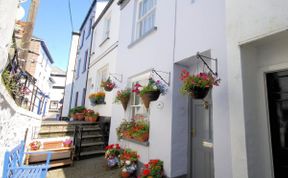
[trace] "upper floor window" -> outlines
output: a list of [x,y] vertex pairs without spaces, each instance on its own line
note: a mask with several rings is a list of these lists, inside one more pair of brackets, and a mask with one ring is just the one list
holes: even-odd
[[104,88],[100,87],[101,86],[101,82],[104,81],[106,81],[108,77],[109,73],[108,72],[108,65],[107,65],[103,67],[97,71],[97,86],[96,90],[99,91],[103,91],[103,89]]
[[80,71],[81,59],[79,59],[77,67],[76,75],[76,79],[80,78],[79,77],[80,72],[78,71]]
[[158,0],[138,0],[137,5],[136,24],[136,39],[137,39],[143,36],[152,30],[155,26],[155,22],[156,6],[156,1]]
[[86,50],[85,53],[83,64],[83,68],[82,72],[83,74],[86,70],[87,66],[88,54],[88,50]]
[[111,17],[109,17],[111,16],[107,17],[104,19],[103,30],[103,40],[106,40],[108,37],[109,39],[110,31]]
[[86,39],[90,36],[92,30],[92,26],[93,18],[90,18],[88,30],[87,34]]
[[84,29],[81,39],[80,48],[82,48],[84,43],[85,35],[85,31]]

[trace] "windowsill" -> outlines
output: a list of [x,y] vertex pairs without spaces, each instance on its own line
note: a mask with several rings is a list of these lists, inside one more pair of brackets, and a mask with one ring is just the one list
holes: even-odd
[[132,48],[134,45],[138,43],[151,34],[157,30],[157,27],[156,26],[150,30],[145,34],[134,41],[128,45],[128,48]]
[[100,47],[107,41],[111,38],[108,37],[107,36],[99,46]]
[[137,144],[147,147],[149,147],[149,141],[144,142],[140,142],[136,140],[132,139],[124,138],[120,138],[123,140],[131,142]]

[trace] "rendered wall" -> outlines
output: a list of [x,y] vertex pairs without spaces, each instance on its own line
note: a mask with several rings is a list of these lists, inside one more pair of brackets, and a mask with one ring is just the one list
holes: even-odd
[[[245,137],[246,135],[245,130],[249,129],[245,127],[245,115],[244,108],[245,104],[244,100],[245,92],[243,84],[245,68],[242,66],[240,45],[244,45],[270,35],[281,31],[287,29],[288,25],[288,16],[287,9],[288,1],[284,0],[273,1],[271,0],[257,0],[253,1],[247,0],[240,1],[236,0],[226,1],[226,16],[227,48],[228,74],[229,92],[230,120],[231,140],[232,162],[233,178],[244,178],[249,177],[248,172],[246,142],[247,144]],[[259,167],[255,167],[250,169],[251,170],[259,173],[264,170]],[[254,102],[250,98],[247,102]],[[249,61],[248,65],[252,64],[254,63]],[[270,163],[264,163],[268,165]]]

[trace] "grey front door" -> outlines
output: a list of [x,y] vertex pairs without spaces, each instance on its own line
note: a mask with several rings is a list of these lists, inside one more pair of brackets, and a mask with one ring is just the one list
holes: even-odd
[[210,103],[207,110],[203,105],[203,100],[194,100],[192,99],[190,103],[190,123],[189,125],[191,133],[189,137],[190,153],[189,158],[190,158],[189,162],[189,166],[190,170],[188,172],[188,178],[214,178],[214,167],[213,154],[212,127],[212,120],[211,115],[212,107]]

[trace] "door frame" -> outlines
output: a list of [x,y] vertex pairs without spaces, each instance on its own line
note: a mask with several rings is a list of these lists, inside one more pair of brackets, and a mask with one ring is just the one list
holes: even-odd
[[274,178],[274,168],[273,161],[272,144],[271,135],[270,124],[269,115],[268,96],[267,86],[266,75],[268,73],[277,72],[285,70],[288,70],[288,63],[282,63],[280,64],[273,65],[262,67],[259,68],[257,79],[258,77],[259,81],[258,79],[258,84],[259,90],[260,88],[259,95],[261,96],[259,99],[259,103],[258,110],[259,118],[265,118],[266,122],[266,126],[269,146],[269,153],[270,165],[271,177]]

